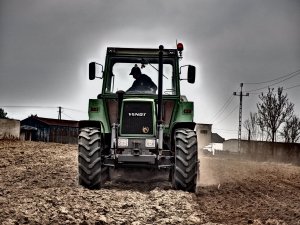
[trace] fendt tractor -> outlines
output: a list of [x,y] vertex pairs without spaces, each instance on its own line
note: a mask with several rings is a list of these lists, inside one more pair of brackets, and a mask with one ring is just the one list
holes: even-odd
[[[132,168],[145,167],[158,173],[168,170],[169,178],[173,188],[191,192],[195,191],[198,168],[197,153],[197,140],[193,118],[194,111],[192,102],[180,93],[180,82],[185,79],[190,83],[195,83],[195,67],[191,65],[180,66],[179,62],[182,57],[183,44],[177,43],[177,49],[165,49],[162,45],[157,49],[135,48],[121,48],[107,47],[105,66],[95,62],[89,63],[89,79],[102,78],[102,92],[94,99],[90,99],[88,108],[89,120],[80,121],[79,148],[78,160],[79,172],[79,184],[90,189],[100,189],[106,181],[110,179],[110,170],[121,168]],[[149,77],[137,83],[138,79],[132,71],[140,72],[143,77]],[[180,74],[182,67],[187,67],[185,75]]]

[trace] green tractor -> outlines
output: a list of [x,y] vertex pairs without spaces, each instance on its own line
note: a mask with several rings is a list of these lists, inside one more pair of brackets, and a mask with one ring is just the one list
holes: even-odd
[[[135,168],[140,167],[153,168],[158,172],[165,170],[169,170],[169,178],[174,189],[195,192],[198,167],[197,139],[193,117],[194,112],[193,102],[189,102],[186,97],[180,94],[180,80],[186,80],[190,83],[195,83],[195,67],[187,64],[187,73],[182,77],[179,61],[182,57],[183,44],[179,43],[176,49],[164,49],[163,45],[156,49],[134,48],[107,48],[105,66],[94,62],[89,63],[89,79],[103,78],[102,92],[94,99],[89,99],[89,120],[80,121],[79,148],[78,160],[79,172],[79,184],[90,189],[99,189],[110,177],[109,168]],[[132,71],[134,70],[141,71],[142,75],[148,77],[146,81],[138,82]],[[136,85],[143,86],[137,89]],[[153,87],[148,87],[150,82]]]

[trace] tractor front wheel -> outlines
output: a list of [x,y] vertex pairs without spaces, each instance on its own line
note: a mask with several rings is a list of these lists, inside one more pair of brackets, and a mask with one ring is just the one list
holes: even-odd
[[78,158],[79,180],[79,184],[87,188],[92,189],[96,189],[100,188],[109,177],[108,167],[102,165],[101,155],[103,147],[102,143],[100,130],[96,128],[86,127],[88,128],[82,128],[79,135],[78,146]]
[[179,189],[185,191],[194,192],[196,188],[197,168],[197,137],[195,131],[188,129],[181,128],[175,131],[175,163],[172,180],[172,184],[175,189]]

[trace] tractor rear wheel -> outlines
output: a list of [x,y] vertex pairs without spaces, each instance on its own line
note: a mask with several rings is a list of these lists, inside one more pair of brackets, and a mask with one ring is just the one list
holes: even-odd
[[102,165],[101,155],[103,148],[100,130],[96,128],[86,127],[88,128],[82,128],[79,135],[78,146],[78,160],[79,180],[79,184],[87,188],[92,189],[102,188],[101,187],[109,177],[109,172],[108,167]]
[[172,184],[175,189],[179,189],[185,191],[194,192],[196,188],[197,168],[197,137],[195,131],[187,129],[182,128],[175,131],[175,166],[173,171],[173,175]]

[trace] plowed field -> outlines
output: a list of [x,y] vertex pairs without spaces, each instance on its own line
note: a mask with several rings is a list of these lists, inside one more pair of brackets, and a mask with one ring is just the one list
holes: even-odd
[[256,162],[227,157],[226,158],[205,156],[201,157],[201,175],[197,194],[173,190],[167,181],[168,175],[152,178],[145,171],[123,172],[114,172],[114,179],[106,184],[102,190],[87,190],[77,185],[77,146],[48,143],[12,141],[0,141],[0,224],[136,224],[269,224],[300,224],[300,167],[287,164],[266,163]]

